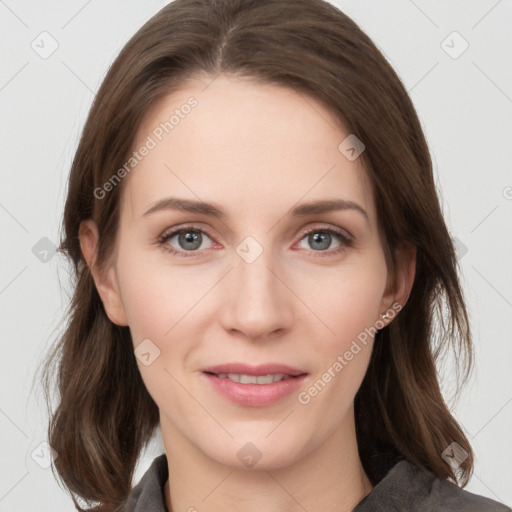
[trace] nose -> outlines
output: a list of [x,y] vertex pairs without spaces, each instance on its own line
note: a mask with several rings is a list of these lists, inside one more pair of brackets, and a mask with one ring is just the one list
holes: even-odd
[[255,261],[249,262],[235,254],[233,265],[235,267],[230,271],[222,293],[221,301],[222,305],[221,319],[224,329],[230,332],[254,341],[271,338],[289,331],[294,321],[293,303],[294,295],[286,285],[286,277],[277,262],[272,260],[270,251],[263,251]]

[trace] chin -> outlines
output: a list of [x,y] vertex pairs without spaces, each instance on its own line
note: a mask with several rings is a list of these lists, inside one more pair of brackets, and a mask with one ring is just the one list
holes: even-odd
[[297,440],[289,436],[280,436],[271,434],[268,438],[266,429],[265,433],[253,436],[248,436],[246,432],[243,437],[236,437],[227,442],[224,446],[220,447],[220,443],[215,446],[210,446],[204,447],[204,452],[217,462],[236,469],[246,469],[251,471],[280,469],[291,465],[301,457],[300,445]]

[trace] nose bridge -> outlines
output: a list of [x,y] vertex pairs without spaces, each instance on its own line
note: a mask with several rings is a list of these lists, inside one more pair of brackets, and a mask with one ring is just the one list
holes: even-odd
[[264,248],[252,237],[248,237],[236,248],[237,256],[235,259],[234,272],[237,283],[237,295],[246,299],[251,299],[256,301],[264,300],[268,305],[269,301],[277,300],[276,294],[279,295],[278,284],[274,273],[270,270],[278,264],[273,257],[271,248]]
[[234,285],[229,287],[230,295],[224,303],[227,307],[226,327],[244,332],[249,337],[263,337],[278,329],[289,327],[292,315],[289,292],[275,275],[279,275],[280,264],[273,256],[273,252],[270,248],[266,249],[252,237],[248,237],[236,248],[231,275]]

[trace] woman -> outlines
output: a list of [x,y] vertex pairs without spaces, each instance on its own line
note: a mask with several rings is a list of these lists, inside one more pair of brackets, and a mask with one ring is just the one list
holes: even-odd
[[[510,510],[502,504],[463,490],[474,468],[471,445],[443,400],[434,363],[450,347],[459,351],[465,378],[470,374],[472,349],[470,328],[457,274],[455,251],[438,205],[428,148],[413,106],[399,78],[369,38],[343,12],[320,0],[279,1],[275,0],[175,0],[144,25],[127,44],[110,69],[93,104],[71,169],[61,248],[75,264],[76,284],[68,328],[51,358],[58,363],[60,400],[49,425],[49,441],[59,455],[53,464],[79,510],[94,505],[100,511],[257,510],[275,511],[466,510]],[[165,449],[134,489],[131,482],[138,457],[159,425]]]

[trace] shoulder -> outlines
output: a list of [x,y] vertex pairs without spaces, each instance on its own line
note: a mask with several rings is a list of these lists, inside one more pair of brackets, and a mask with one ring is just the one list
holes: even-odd
[[432,511],[441,512],[512,512],[512,509],[498,502],[483,496],[471,493],[446,480],[438,479],[431,473],[407,460],[401,460],[394,465],[386,475],[356,507],[353,512],[396,512],[403,511],[428,512]]
[[165,453],[154,459],[152,463],[137,485],[133,488],[124,505],[122,512],[167,512],[164,494],[164,487],[168,477],[168,467]]

